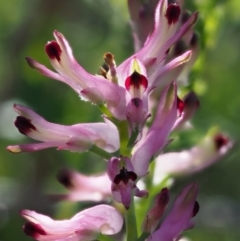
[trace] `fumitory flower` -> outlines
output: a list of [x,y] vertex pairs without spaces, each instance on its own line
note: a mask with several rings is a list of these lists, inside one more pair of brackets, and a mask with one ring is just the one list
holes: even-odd
[[20,214],[29,221],[23,226],[24,233],[28,235],[39,241],[80,241],[91,240],[95,239],[98,234],[101,233],[105,235],[112,235],[117,233],[121,230],[123,223],[123,218],[116,209],[110,206],[106,205],[99,205],[80,212],[68,220],[64,220],[56,221],[45,215],[29,210],[21,210]]
[[226,154],[230,150],[233,145],[232,141],[226,136],[218,132],[213,134],[209,134],[197,145],[188,150],[184,150],[179,152],[171,152],[160,155],[156,158],[155,164],[154,175],[154,183],[158,183],[167,175],[181,175],[194,173],[202,170],[213,164]]
[[55,199],[59,200],[82,201],[101,201],[110,197],[112,193],[111,192],[111,183],[107,174],[108,173],[104,173],[96,175],[92,175],[88,176],[73,170],[62,169],[57,176],[58,181],[66,187],[70,191],[66,194],[56,194],[49,196]]
[[144,190],[139,190],[139,189],[136,185],[137,180],[138,176],[137,175],[134,171],[134,169],[130,159],[127,157],[122,157],[118,158],[112,157],[108,162],[107,172],[110,179],[112,181],[111,188],[114,199],[118,202],[123,204],[124,205],[126,209],[128,209],[131,203],[131,198],[132,196],[145,197],[148,195],[148,192]]
[[[170,211],[166,217],[163,221],[158,229],[156,229],[156,224],[157,219],[153,218],[154,222],[150,224],[145,221],[144,226],[143,224],[144,231],[151,232],[151,234],[147,241],[159,241],[157,240],[171,241],[178,240],[182,232],[193,227],[194,225],[192,218],[196,215],[199,210],[199,205],[196,199],[198,191],[198,187],[197,184],[193,183],[184,188],[178,196],[175,201]],[[162,208],[164,209],[168,201],[168,197],[166,200],[164,199],[159,202],[155,202],[154,206],[154,210],[160,210],[161,217],[162,213]],[[153,215],[157,217],[155,212],[151,212],[151,209],[148,214],[151,220]],[[145,229],[149,226],[153,227],[149,231],[149,227],[147,230]]]
[[88,150],[94,145],[108,152],[113,152],[119,150],[119,136],[118,131],[114,124],[106,118],[104,123],[90,123],[78,124],[70,126],[65,126],[52,123],[49,122],[30,109],[26,107],[18,105],[14,105],[14,110],[20,115],[16,118],[15,125],[21,133],[41,142],[37,143],[29,144],[24,144],[12,146],[8,146],[6,149],[14,153],[26,151],[35,151],[44,149],[52,147],[56,147],[60,150],[69,150],[75,152],[80,152]]

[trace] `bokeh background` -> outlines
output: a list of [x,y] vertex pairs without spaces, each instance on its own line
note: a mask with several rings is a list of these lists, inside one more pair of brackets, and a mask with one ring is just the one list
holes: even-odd
[[[16,155],[9,153],[4,149],[8,145],[32,141],[17,132],[13,124],[15,117],[12,107],[13,103],[19,103],[30,107],[50,121],[63,124],[69,124],[101,121],[100,113],[97,108],[89,103],[80,101],[79,97],[66,85],[49,79],[30,68],[24,60],[27,55],[50,67],[48,59],[44,51],[44,46],[47,41],[53,39],[52,32],[56,29],[64,34],[71,44],[76,58],[86,70],[95,74],[103,61],[102,56],[107,50],[115,54],[116,62],[120,63],[133,52],[133,46],[126,1],[97,0],[72,0],[68,1],[60,0],[3,0],[0,4],[0,136],[0,241],[30,240],[22,231],[23,220],[18,213],[19,209],[33,209],[39,212],[50,214],[57,218],[69,217],[89,203],[55,203],[48,198],[46,194],[55,193],[62,193],[67,191],[56,181],[56,173],[61,169],[67,167],[76,169],[86,173],[92,173],[104,170],[106,164],[98,157],[89,153],[78,154],[65,151],[47,150],[35,153],[24,153]],[[236,144],[232,152],[215,165],[200,173],[178,179],[171,192],[176,192],[188,182],[197,181],[200,187],[199,201],[201,209],[196,219],[196,227],[186,234],[191,240],[200,241],[240,241],[240,235],[240,162],[239,158],[240,114],[240,4],[239,0],[189,0],[185,2],[187,8],[200,11],[200,19],[196,27],[201,37],[202,52],[190,76],[190,82],[193,88],[199,96],[201,105],[193,121],[195,130],[182,134],[182,147],[192,146],[197,143],[199,139],[205,135],[211,127],[216,126],[234,140]]]

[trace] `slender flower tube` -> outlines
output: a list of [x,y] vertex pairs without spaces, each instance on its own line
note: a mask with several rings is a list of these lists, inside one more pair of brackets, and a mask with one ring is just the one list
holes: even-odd
[[49,196],[55,200],[59,200],[82,201],[94,201],[96,202],[104,200],[111,197],[111,182],[108,177],[107,173],[96,175],[87,176],[81,173],[77,172],[73,170],[68,170],[64,169],[59,172],[57,176],[58,181],[66,187],[70,191],[66,194],[54,194]]
[[176,121],[177,117],[177,96],[176,92],[177,88],[175,83],[173,82],[168,86],[167,86],[163,92],[160,100],[155,118],[152,125],[149,129],[145,137],[141,139],[141,140],[137,145],[132,157],[132,164],[134,168],[135,173],[140,177],[146,175],[148,170],[149,164],[152,157],[161,151],[163,147],[167,144],[169,135]]
[[230,150],[233,145],[232,141],[230,141],[228,137],[220,133],[216,133],[207,136],[202,140],[200,144],[188,150],[184,150],[180,152],[172,152],[160,155],[156,159],[154,173],[154,183],[158,183],[167,175],[182,175],[191,174],[202,170],[213,164],[218,161]]
[[94,123],[78,124],[70,126],[66,126],[55,124],[48,122],[43,118],[30,109],[19,105],[14,105],[14,109],[19,115],[16,119],[15,124],[18,129],[21,133],[41,142],[39,143],[17,145],[15,146],[8,146],[7,148],[10,152],[17,153],[27,151],[36,151],[52,147],[56,147],[60,150],[69,150],[75,152],[80,152],[88,150],[94,145],[108,152],[113,152],[119,150],[119,136],[118,131],[114,124],[109,121],[110,120],[105,119],[105,123]]
[[95,239],[99,232],[105,235],[112,235],[117,233],[121,230],[123,223],[123,219],[116,209],[110,206],[104,205],[99,205],[80,212],[68,220],[56,221],[47,216],[28,210],[21,210],[20,214],[29,221],[22,227],[26,235],[30,236],[39,241],[80,241],[91,240]]
[[197,184],[193,183],[184,188],[180,194],[176,199],[172,209],[161,225],[159,229],[154,232],[146,241],[159,241],[157,240],[171,241],[178,240],[178,239],[183,231],[193,227],[194,225],[191,219],[196,215],[199,209],[199,206],[196,200],[198,189]]

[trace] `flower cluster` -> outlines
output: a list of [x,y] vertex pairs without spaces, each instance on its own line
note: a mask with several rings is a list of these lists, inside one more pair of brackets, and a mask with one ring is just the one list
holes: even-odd
[[[56,73],[35,60],[27,58],[28,64],[42,74],[53,79],[63,82],[71,87],[81,98],[94,104],[102,111],[103,122],[97,123],[83,123],[66,126],[49,122],[29,108],[15,104],[13,109],[20,115],[16,118],[15,125],[21,133],[40,142],[8,146],[7,150],[14,153],[38,151],[44,149],[54,147],[60,150],[68,150],[72,152],[79,152],[90,151],[101,156],[107,163],[107,171],[98,175],[87,176],[74,170],[62,170],[58,175],[58,180],[69,190],[69,194],[55,194],[50,197],[60,200],[65,199],[76,201],[97,201],[112,200],[122,204],[125,208],[127,235],[133,241],[138,239],[151,241],[160,240],[171,241],[179,239],[183,231],[193,226],[192,219],[200,209],[196,200],[198,189],[197,184],[193,183],[184,188],[175,201],[172,208],[160,225],[159,223],[169,202],[169,192],[167,188],[163,188],[156,197],[153,207],[147,212],[142,225],[142,235],[138,235],[136,229],[136,215],[134,211],[135,196],[141,198],[152,198],[151,189],[141,185],[145,178],[152,178],[152,185],[159,185],[163,179],[170,176],[196,172],[212,164],[228,151],[232,144],[225,135],[218,133],[208,136],[198,145],[188,150],[161,154],[162,150],[171,143],[170,134],[190,126],[189,122],[200,104],[195,92],[190,92],[181,100],[178,95],[181,85],[186,84],[190,68],[196,59],[199,50],[197,36],[192,28],[198,17],[197,12],[190,15],[184,12],[181,3],[161,0],[153,7],[150,2],[148,7],[135,0],[128,0],[131,18],[136,52],[117,67],[113,53],[104,53],[105,68],[101,67],[99,75],[93,75],[84,70],[77,62],[74,57],[69,43],[61,33],[54,31],[55,40],[46,43],[45,50]],[[23,210],[19,213],[29,221],[23,227],[25,233],[40,241],[53,240],[59,241],[94,240],[100,232],[104,235],[112,235],[122,231],[123,219],[116,207],[101,204],[80,212],[68,220],[56,221],[44,215],[28,210]],[[155,18],[146,13],[149,6],[153,9]],[[150,169],[151,163],[155,163],[154,171]]]

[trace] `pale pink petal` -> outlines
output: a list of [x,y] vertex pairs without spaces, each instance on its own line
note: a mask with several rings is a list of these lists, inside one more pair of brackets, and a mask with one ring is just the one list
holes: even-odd
[[123,220],[121,216],[116,209],[110,206],[104,205],[99,205],[92,208],[87,209],[77,214],[69,220],[56,221],[44,215],[36,213],[35,211],[25,210],[20,211],[20,214],[29,221],[23,228],[26,234],[40,241],[46,241],[71,240],[89,240],[94,239],[99,232],[107,235],[111,235],[117,233],[121,230],[123,224]]
[[[109,152],[113,152],[119,149],[119,136],[118,131],[115,125],[110,122],[111,121],[105,119],[106,123],[94,123],[78,124],[70,126],[59,125],[48,122],[46,120],[30,109],[19,105],[14,105],[14,109],[19,115],[14,123],[21,133],[26,135],[36,140],[48,143],[45,147],[51,147],[55,145],[58,149],[65,150],[65,149],[73,151],[84,151],[90,149],[94,145],[95,145]],[[22,145],[23,150],[31,149],[32,151],[35,149],[25,145]],[[39,145],[35,144],[34,148],[39,149],[44,148],[44,145]],[[17,147],[7,147],[11,151],[17,150]],[[19,146],[20,150],[22,148]]]
[[111,196],[111,182],[107,174],[108,173],[103,173],[103,174],[87,176],[81,173],[71,170],[62,170],[62,171],[58,173],[58,178],[59,182],[69,189],[69,193],[65,195],[51,195],[52,198],[59,200],[65,199],[73,201],[100,201],[105,199]]
[[154,183],[159,183],[160,180],[167,175],[182,175],[191,174],[202,170],[213,164],[221,159],[230,150],[233,145],[232,141],[231,141],[225,136],[221,134],[217,133],[217,134],[209,136],[203,139],[203,141],[198,145],[188,150],[184,150],[180,152],[172,152],[160,155],[156,159],[154,173]]

